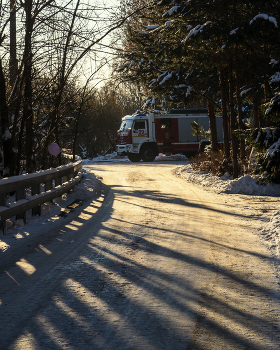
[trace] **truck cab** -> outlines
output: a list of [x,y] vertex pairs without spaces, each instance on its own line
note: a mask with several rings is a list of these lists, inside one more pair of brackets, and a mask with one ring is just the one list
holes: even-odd
[[125,116],[122,120],[121,126],[117,133],[117,153],[120,155],[127,155],[130,160],[134,162],[137,162],[141,160],[146,161],[153,161],[158,154],[157,146],[154,140],[154,124],[151,117],[145,114],[138,114],[140,113],[129,116]]

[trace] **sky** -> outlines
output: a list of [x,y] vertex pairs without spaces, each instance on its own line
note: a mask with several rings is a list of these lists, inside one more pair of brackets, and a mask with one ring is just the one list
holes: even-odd
[[[208,173],[200,173],[193,170],[186,157],[182,155],[167,156],[160,154],[155,160],[155,162],[176,159],[186,159],[186,165],[180,166],[176,168],[176,175],[182,177],[185,181],[202,187],[207,191],[218,193],[223,193],[228,195],[227,204],[235,204],[235,194],[249,198],[248,204],[243,208],[246,215],[254,220],[257,233],[267,246],[277,265],[276,267],[280,274],[280,209],[279,207],[280,185],[275,185],[269,184],[265,186],[258,185],[256,179],[249,175],[241,176],[235,180],[227,174],[220,177],[212,175]],[[76,200],[90,199],[96,197],[98,180],[93,172],[83,169],[83,181],[69,194],[65,194],[60,198],[55,199],[53,204],[47,203],[42,206],[42,213],[41,217],[38,216],[32,217],[31,214],[27,215],[27,224],[24,225],[23,220],[8,220],[7,225],[8,227],[7,234],[0,236],[0,254],[7,254],[11,253],[11,247],[18,248],[25,242],[25,238],[29,238],[39,234],[42,230],[42,225],[47,225],[53,223],[59,219],[60,212]],[[111,162],[112,166],[118,162],[129,162],[128,157],[118,157],[116,153],[105,156],[101,156],[91,159],[83,160],[84,165],[94,164],[100,162]]]

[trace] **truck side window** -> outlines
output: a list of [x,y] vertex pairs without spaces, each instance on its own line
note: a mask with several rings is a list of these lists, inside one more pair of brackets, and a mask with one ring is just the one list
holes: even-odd
[[162,118],[161,121],[161,128],[164,129],[172,129],[172,119],[170,118]]
[[134,130],[145,129],[145,121],[135,121],[134,126]]

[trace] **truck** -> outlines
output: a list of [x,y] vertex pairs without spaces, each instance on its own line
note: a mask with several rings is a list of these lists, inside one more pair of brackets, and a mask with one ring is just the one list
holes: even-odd
[[[168,113],[141,113],[137,112],[132,115],[128,115],[122,118],[120,128],[117,133],[117,144],[116,148],[118,155],[127,155],[130,161],[138,163],[141,159],[146,162],[152,162],[159,153],[168,154],[166,155],[180,153],[188,155],[193,154],[199,151],[200,143],[199,136],[192,136],[193,130],[190,124],[195,121],[206,130],[209,130],[209,124],[208,109],[202,108],[191,108],[182,110],[172,110]],[[222,143],[223,136],[222,127],[222,117],[216,117],[216,123],[218,142]]]

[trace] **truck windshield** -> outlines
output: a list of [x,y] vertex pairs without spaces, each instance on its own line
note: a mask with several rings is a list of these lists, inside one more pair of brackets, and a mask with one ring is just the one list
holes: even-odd
[[133,120],[129,120],[129,119],[127,120],[123,120],[122,122],[119,130],[121,131],[128,130],[132,128]]

